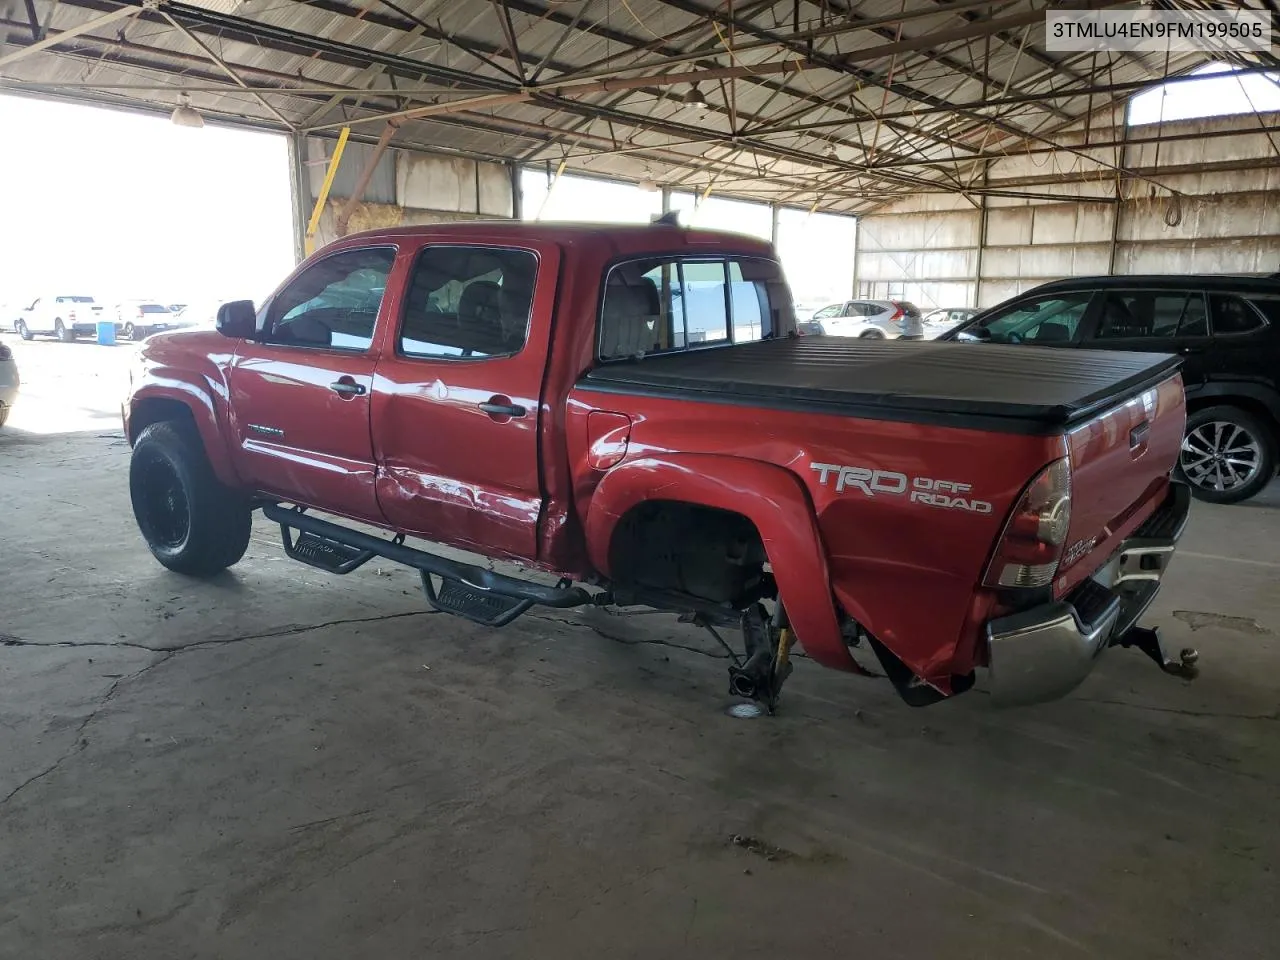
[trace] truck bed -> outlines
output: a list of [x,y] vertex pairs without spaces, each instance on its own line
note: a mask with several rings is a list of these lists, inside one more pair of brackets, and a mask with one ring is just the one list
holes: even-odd
[[1022,433],[1057,433],[1174,374],[1182,361],[1173,355],[971,343],[867,340],[824,336],[791,338],[659,355],[603,364],[589,372],[578,384],[582,389],[830,413],[864,418],[947,424]]

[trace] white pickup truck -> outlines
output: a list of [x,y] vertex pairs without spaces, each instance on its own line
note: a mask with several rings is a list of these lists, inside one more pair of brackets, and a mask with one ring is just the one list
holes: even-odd
[[104,308],[90,296],[68,295],[54,295],[38,298],[19,313],[15,323],[15,331],[25,340],[30,340],[37,335],[56,336],[60,341],[69,342],[75,339],[78,334],[94,334],[98,320],[114,319],[105,315]]

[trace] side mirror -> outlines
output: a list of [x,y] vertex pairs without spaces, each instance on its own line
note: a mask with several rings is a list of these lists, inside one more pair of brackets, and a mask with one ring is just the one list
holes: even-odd
[[219,307],[216,319],[216,329],[224,336],[234,339],[253,339],[257,332],[257,317],[254,302],[247,300],[227,302]]

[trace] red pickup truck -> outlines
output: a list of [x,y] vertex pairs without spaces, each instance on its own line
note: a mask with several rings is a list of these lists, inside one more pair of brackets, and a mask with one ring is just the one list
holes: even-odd
[[[289,556],[339,574],[378,556],[418,568],[428,601],[439,609],[498,627],[534,606],[643,605],[679,613],[700,625],[741,627],[744,648],[730,672],[731,692],[772,705],[790,670],[793,642],[825,667],[886,676],[909,704],[928,704],[968,689],[983,666],[993,698],[1010,704],[1051,700],[1075,687],[1108,645],[1137,646],[1170,673],[1193,674],[1194,651],[1166,652],[1157,632],[1135,625],[1156,591],[1190,509],[1187,488],[1170,480],[1186,417],[1176,358],[1161,355],[798,337],[789,292],[771,246],[753,239],[660,223],[639,227],[473,223],[384,230],[343,239],[311,257],[257,310],[247,300],[223,306],[216,331],[161,334],[144,343],[124,412],[134,513],[151,552],[170,570],[205,577],[238,562],[246,548],[254,509],[280,525]],[[440,555],[435,543],[558,576],[555,584]],[[345,521],[386,529],[375,536]]]

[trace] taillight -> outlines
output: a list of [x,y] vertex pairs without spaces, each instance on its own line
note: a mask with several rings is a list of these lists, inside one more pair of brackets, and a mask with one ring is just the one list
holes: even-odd
[[984,581],[988,587],[1042,587],[1052,582],[1056,574],[1070,526],[1071,500],[1069,459],[1063,458],[1054,462],[1041,471],[1024,492],[1008,521]]
[[143,310],[140,307],[137,311],[137,315],[138,319],[143,319],[145,315]]

